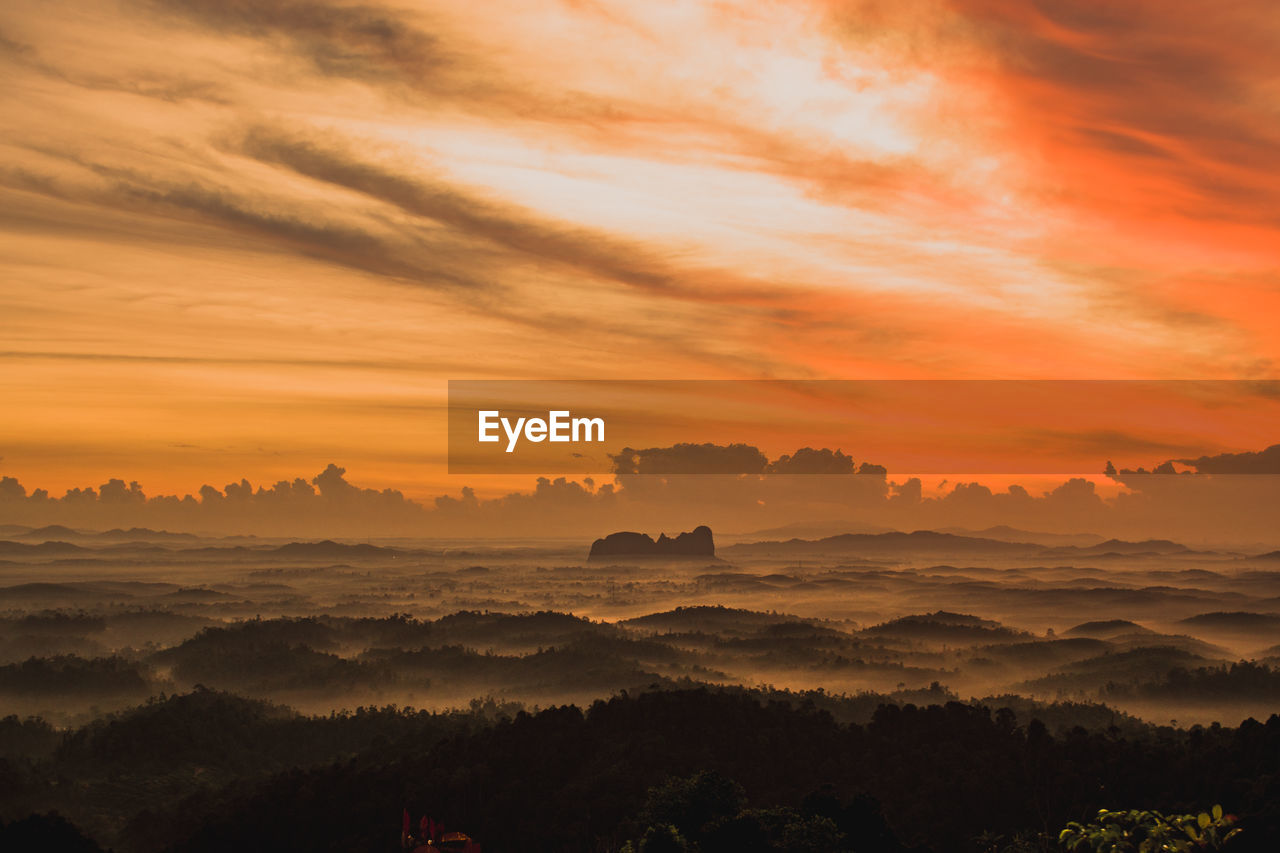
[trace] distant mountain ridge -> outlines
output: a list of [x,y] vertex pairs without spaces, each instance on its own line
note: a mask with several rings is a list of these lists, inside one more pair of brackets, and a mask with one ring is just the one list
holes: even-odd
[[1045,549],[1041,545],[964,536],[927,530],[918,530],[910,533],[895,532],[874,534],[850,533],[813,540],[796,539],[739,544],[726,547],[723,551],[746,555],[763,555],[773,553],[798,553],[851,552],[866,555],[907,554],[959,554],[972,553],[1014,555],[1026,555],[1038,553]]
[[[1112,538],[1087,545],[1047,546],[1040,542],[1003,539],[1018,532],[1016,528],[1001,527],[989,528],[994,537],[964,535],[938,530],[843,533],[822,538],[792,538],[739,542],[717,549],[710,528],[702,526],[670,538],[664,533],[656,539],[642,533],[619,531],[592,543],[588,559],[608,557],[666,557],[718,559],[717,555],[728,557],[794,557],[828,554],[879,560],[910,559],[950,559],[992,557],[1062,561],[1086,559],[1099,561],[1162,556],[1224,560],[1280,561],[1280,551],[1252,555],[1226,550],[1197,550],[1168,539],[1130,541]],[[206,559],[222,555],[256,554],[266,559],[371,560],[461,552],[447,543],[387,542],[315,540],[274,541],[245,537],[226,537],[210,540],[199,535],[141,528],[80,531],[58,525],[34,528],[0,524],[0,529],[18,530],[0,537],[0,557],[118,559],[128,554]]]
[[[954,534],[962,536],[990,539],[1011,542],[1040,544],[1045,547],[1075,546],[1086,547],[1095,545],[1103,541],[1105,537],[1091,533],[1068,534],[1026,530],[1002,524],[978,530],[960,527],[937,527],[937,532]],[[877,531],[850,531],[854,532],[879,532]]]
[[200,538],[193,534],[173,532],[148,528],[134,527],[129,529],[115,528],[105,531],[78,530],[56,524],[37,528],[27,529],[10,534],[13,538],[28,540],[59,540],[64,541],[90,539],[103,539],[135,541],[169,540],[194,541]]
[[910,533],[897,532],[881,533],[849,533],[809,540],[797,538],[734,544],[721,550],[726,553],[756,556],[825,553],[850,553],[868,557],[910,555],[977,555],[1052,558],[1214,553],[1194,551],[1186,546],[1170,540],[1146,540],[1138,542],[1110,539],[1086,546],[1074,545],[1047,547],[1039,543],[973,536],[930,530],[918,530]]
[[25,554],[32,555],[81,552],[89,550],[77,545],[63,541],[47,541],[36,544],[16,542],[9,540],[0,540],[0,554],[21,555]]
[[367,543],[353,544],[338,543],[331,540],[305,542],[297,541],[288,543],[273,549],[269,552],[283,556],[323,559],[368,556],[394,556],[402,552],[398,549],[388,548]]
[[1168,540],[1147,540],[1136,542],[1131,542],[1112,538],[1087,547],[1075,546],[1065,546],[1048,549],[1043,553],[1047,556],[1064,556],[1087,555],[1120,554],[1129,555],[1150,553],[1157,554],[1188,553],[1192,550],[1184,545]]

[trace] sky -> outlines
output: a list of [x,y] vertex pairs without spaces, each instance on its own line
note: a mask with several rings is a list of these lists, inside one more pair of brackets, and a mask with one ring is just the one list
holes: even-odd
[[[0,472],[55,493],[120,477],[175,495],[245,477],[261,483],[311,474],[336,461],[360,484],[423,498],[463,485],[447,473],[444,401],[448,379],[1280,379],[1280,14],[1268,0],[1214,5],[1174,1],[1121,3],[888,0],[881,2],[501,2],[346,3],[327,0],[180,0],[81,2],[8,0],[0,19]],[[1203,452],[1258,450],[1265,444],[1226,441]],[[517,480],[466,480],[483,491]],[[1145,452],[1117,464],[1159,462]]]

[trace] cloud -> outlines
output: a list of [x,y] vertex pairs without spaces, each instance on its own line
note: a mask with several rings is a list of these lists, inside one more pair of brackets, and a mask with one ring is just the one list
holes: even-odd
[[[1148,478],[1152,475],[1180,474],[1184,476],[1205,475],[1231,475],[1250,474],[1273,475],[1280,474],[1280,443],[1255,452],[1249,451],[1234,453],[1229,452],[1212,455],[1203,455],[1197,458],[1180,458],[1168,459],[1149,470],[1143,467],[1132,469],[1126,468],[1117,470],[1111,462],[1107,463],[1105,474],[1125,484],[1151,482]],[[1178,465],[1192,467],[1194,471],[1179,470]]]
[[986,79],[1017,114],[1019,130],[1040,145],[1061,178],[1064,191],[1082,201],[1116,201],[1150,212],[1171,201],[1178,216],[1280,225],[1274,212],[1280,186],[1274,178],[1280,161],[1280,132],[1268,116],[1269,91],[1280,74],[1280,61],[1273,48],[1280,29],[1267,2],[1241,2],[1208,17],[1192,2],[1137,2],[1102,6],[1082,0],[1031,4],[1006,0],[961,0],[948,6],[950,13],[934,19],[962,22],[958,31],[983,53],[967,58],[976,65],[993,62],[996,75]]
[[1201,474],[1280,474],[1280,443],[1256,452],[1226,453],[1192,459],[1180,459],[1175,461],[1192,466]]
[[685,475],[708,474],[763,474],[769,465],[767,457],[756,447],[745,444],[720,445],[709,443],[696,444],[683,443],[668,447],[639,449],[625,448],[618,454],[609,454],[614,464],[614,473],[622,475],[651,475],[672,474]]
[[198,101],[226,106],[232,103],[212,81],[192,78],[179,73],[166,72],[134,71],[124,75],[103,74],[92,71],[66,69],[45,59],[33,45],[13,41],[0,34],[0,54],[16,64],[48,77],[57,79],[76,87],[92,91],[119,92],[175,103],[187,101]]
[[816,321],[805,309],[805,294],[781,290],[767,282],[750,280],[739,273],[676,263],[670,257],[679,254],[678,247],[659,248],[622,238],[607,231],[558,221],[511,204],[501,204],[455,184],[418,177],[401,162],[399,169],[356,156],[356,142],[321,133],[306,136],[260,125],[246,131],[238,150],[260,161],[285,168],[309,178],[359,193],[416,217],[422,217],[537,262],[549,262],[600,281],[618,283],[663,297],[684,301],[723,303],[759,307],[780,315],[784,313]]
[[[333,463],[311,479],[296,478],[256,487],[246,479],[217,488],[206,484],[194,495],[146,495],[139,484],[114,477],[97,488],[72,488],[58,499],[39,489],[29,493],[15,477],[0,477],[0,509],[8,522],[35,526],[58,524],[93,529],[140,527],[280,536],[544,537],[559,536],[591,539],[617,529],[680,528],[703,522],[722,532],[738,532],[816,520],[910,530],[959,526],[978,529],[1000,524],[1056,532],[1088,532],[1131,538],[1166,537],[1182,541],[1263,542],[1274,540],[1274,505],[1280,498],[1280,477],[1165,476],[1140,474],[1122,477],[1131,490],[1106,500],[1092,481],[1073,477],[1037,495],[1015,483],[1000,491],[980,482],[959,482],[938,496],[924,497],[919,479],[890,484],[883,469],[863,462],[855,473],[846,455],[806,449],[772,461],[750,445],[682,445],[633,451],[618,463],[650,474],[621,473],[610,483],[539,477],[531,488],[484,500],[465,486],[457,496],[442,495],[423,505],[397,490],[363,488],[348,481],[345,469]],[[824,469],[838,465],[845,473],[778,473],[782,458]],[[1240,456],[1274,465],[1276,448]],[[675,474],[695,463],[719,473]]]
[[826,448],[819,450],[807,447],[797,450],[794,454],[784,455],[769,463],[766,470],[770,473],[789,474],[850,474],[855,472],[854,460],[839,450],[833,451]]
[[[399,100],[419,106],[423,95],[435,98],[434,108],[446,106],[474,112],[585,124],[628,118],[629,108],[617,99],[601,97],[579,90],[548,91],[529,82],[526,75],[512,72],[495,57],[487,55],[484,45],[454,29],[446,29],[445,16],[369,4],[328,2],[321,0],[159,0],[144,5],[156,7],[206,32],[258,40],[275,54],[299,58],[321,76],[367,84]],[[423,17],[437,29],[423,28]]]
[[510,205],[502,206],[441,182],[429,182],[356,158],[341,147],[257,127],[246,133],[242,150],[251,157],[293,170],[300,174],[370,196],[410,214],[423,217],[520,253],[563,264],[591,274],[647,289],[673,291],[679,277],[651,255],[651,251],[628,245],[606,233],[543,221]]
[[97,488],[71,488],[59,499],[40,489],[28,495],[16,478],[4,477],[0,482],[0,501],[7,518],[41,525],[54,523],[99,530],[117,527],[142,527],[280,535],[326,535],[326,531],[348,536],[386,535],[420,526],[426,517],[425,508],[396,490],[359,488],[346,480],[344,469],[333,464],[309,481],[300,478],[255,488],[246,478],[219,488],[204,484],[196,495],[147,495],[138,482],[112,478]]
[[351,359],[287,358],[275,358],[224,356],[181,356],[96,352],[69,352],[22,350],[0,350],[0,360],[6,360],[110,362],[173,365],[207,365],[309,367],[356,369],[367,368],[382,370],[420,371],[420,365],[390,360],[368,361]]
[[[1079,455],[1087,454],[1098,455],[1113,454],[1117,456],[1144,453],[1183,453],[1189,449],[1188,443],[1180,443],[1116,429],[1059,429],[1038,428],[1022,430],[1018,435],[1031,446],[1067,451]],[[1089,395],[1082,393],[1077,396],[1077,403],[1083,405]]]
[[66,158],[105,179],[105,185],[97,187],[17,172],[0,173],[0,183],[67,201],[92,204],[115,212],[164,219],[181,219],[215,227],[248,240],[269,242],[279,249],[375,275],[395,278],[433,287],[478,291],[495,289],[494,279],[473,275],[485,267],[485,253],[470,246],[465,273],[459,260],[463,249],[450,239],[430,238],[424,232],[400,234],[349,214],[341,218],[323,215],[290,199],[198,181],[193,177],[177,181],[68,154]]
[[156,5],[223,34],[275,39],[285,42],[294,51],[308,58],[320,72],[328,75],[364,79],[397,79],[422,84],[429,80],[429,75],[446,64],[436,37],[412,26],[389,9],[371,5],[328,3],[303,0],[164,0]]

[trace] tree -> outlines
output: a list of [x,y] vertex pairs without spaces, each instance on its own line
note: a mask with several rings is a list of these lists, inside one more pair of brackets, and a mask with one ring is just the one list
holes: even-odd
[[1236,820],[1233,815],[1224,815],[1221,805],[1215,805],[1209,813],[1174,815],[1167,816],[1157,811],[1139,810],[1120,811],[1100,810],[1095,820],[1086,824],[1071,821],[1059,836],[1059,843],[1073,853],[1182,853],[1209,850],[1223,850],[1240,833],[1240,829],[1233,826]]

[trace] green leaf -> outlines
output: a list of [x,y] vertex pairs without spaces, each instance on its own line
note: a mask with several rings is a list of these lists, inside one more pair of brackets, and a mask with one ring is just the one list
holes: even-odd
[[1215,804],[1212,808],[1212,816],[1215,821],[1222,819],[1223,813],[1223,807],[1219,804]]
[[1210,816],[1206,813],[1201,812],[1197,818],[1198,825],[1202,828],[1208,827],[1212,822]]

